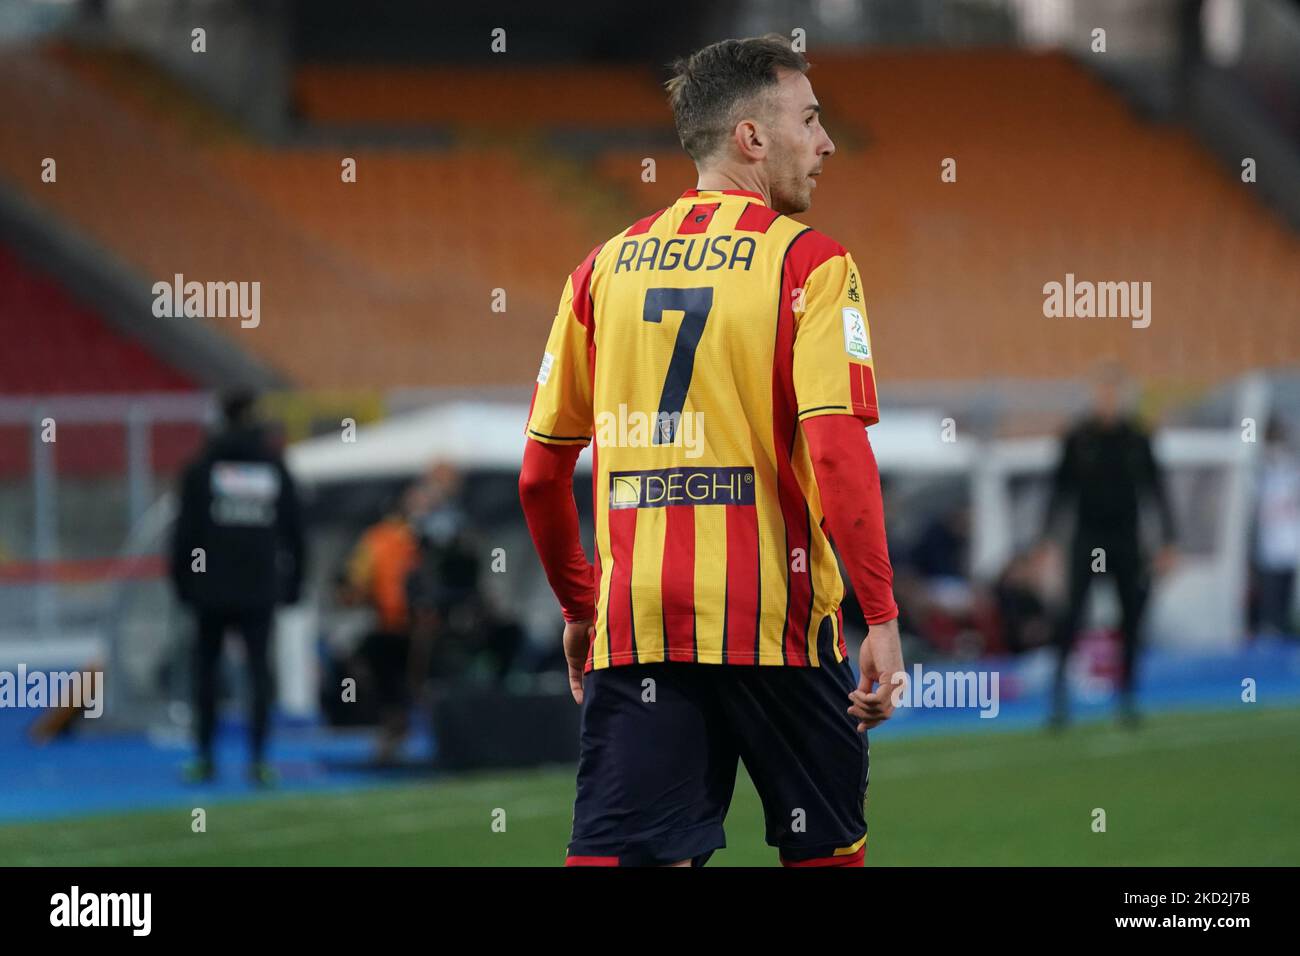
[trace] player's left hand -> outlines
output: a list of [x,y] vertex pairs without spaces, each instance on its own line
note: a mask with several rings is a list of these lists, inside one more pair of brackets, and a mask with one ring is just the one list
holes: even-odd
[[859,721],[856,730],[860,733],[873,728],[892,716],[894,709],[894,689],[905,679],[897,618],[882,624],[870,626],[867,637],[863,642],[859,653],[860,679],[858,687],[848,695],[851,703],[847,712]]
[[591,619],[566,623],[563,638],[563,645],[567,664],[569,681],[572,694],[576,703],[581,705],[583,701],[583,673],[591,643],[594,639],[594,623]]
[[859,687],[848,694],[851,701],[848,713],[859,720],[856,730],[860,733],[873,728],[891,717],[895,708],[893,697],[894,691],[903,678],[902,673],[895,673],[874,675],[878,680],[878,685],[875,690],[870,689],[873,682],[864,677]]
[[1175,547],[1171,545],[1166,545],[1157,552],[1154,563],[1157,576],[1164,577],[1174,570],[1178,562],[1178,553]]

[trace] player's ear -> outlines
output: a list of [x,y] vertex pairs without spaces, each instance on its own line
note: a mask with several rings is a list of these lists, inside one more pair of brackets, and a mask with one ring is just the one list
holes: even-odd
[[766,133],[755,120],[745,119],[738,123],[733,133],[736,144],[742,156],[748,159],[760,159],[765,155],[767,138]]

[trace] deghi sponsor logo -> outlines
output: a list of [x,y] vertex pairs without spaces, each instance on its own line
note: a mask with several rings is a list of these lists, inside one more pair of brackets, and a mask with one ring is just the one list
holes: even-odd
[[16,672],[0,670],[0,708],[76,708],[82,711],[84,717],[93,719],[101,716],[103,711],[103,671],[28,671],[26,664],[20,664]]
[[151,893],[82,893],[77,885],[73,885],[68,893],[56,893],[51,898],[50,925],[56,927],[130,927],[134,936],[149,936],[151,929]]
[[663,507],[673,505],[706,505],[721,504],[754,505],[754,470],[749,467],[678,467],[658,470],[615,472],[610,473],[610,507],[614,509]]

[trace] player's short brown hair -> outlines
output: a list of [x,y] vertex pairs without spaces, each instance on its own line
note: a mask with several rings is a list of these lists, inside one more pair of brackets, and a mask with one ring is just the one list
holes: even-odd
[[792,49],[789,39],[775,33],[760,37],[724,40],[705,47],[671,65],[673,76],[666,84],[678,134],[685,151],[698,163],[707,159],[721,146],[738,120],[737,109],[748,105],[752,97],[778,83],[777,71],[780,67],[805,73],[810,66],[803,54]]

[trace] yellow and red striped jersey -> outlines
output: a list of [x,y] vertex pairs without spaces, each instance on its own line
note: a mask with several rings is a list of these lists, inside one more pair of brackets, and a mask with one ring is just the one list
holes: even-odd
[[768,207],[756,192],[689,190],[669,208],[644,218],[591,252],[567,280],[538,373],[526,434],[541,443],[586,444],[592,440],[597,593],[596,632],[587,669],[657,661],[814,666],[827,655],[840,662],[845,655],[840,607],[844,587],[827,536],[810,458],[797,423],[815,415],[852,414],[869,426],[878,420],[873,354],[857,266],[841,245]]

